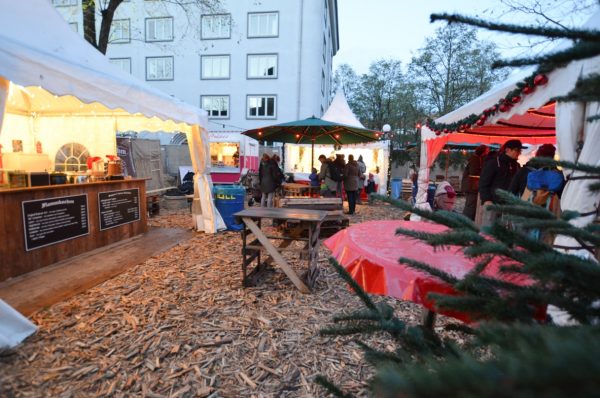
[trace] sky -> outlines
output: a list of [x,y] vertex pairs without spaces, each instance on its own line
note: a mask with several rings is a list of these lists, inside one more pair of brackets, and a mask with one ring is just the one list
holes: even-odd
[[[430,23],[429,17],[430,13],[457,13],[494,20],[504,15],[504,10],[500,8],[500,0],[337,0],[340,42],[340,49],[333,59],[333,70],[343,63],[347,63],[359,74],[367,73],[370,63],[380,59],[399,59],[403,65],[408,64],[419,48],[424,46],[426,37],[433,36],[436,28],[444,26],[445,22]],[[499,44],[501,54],[505,56],[515,56],[524,51],[523,49],[515,49],[515,42],[518,38],[495,34],[480,30],[479,37],[486,40],[494,40]],[[518,17],[510,14],[511,20]]]

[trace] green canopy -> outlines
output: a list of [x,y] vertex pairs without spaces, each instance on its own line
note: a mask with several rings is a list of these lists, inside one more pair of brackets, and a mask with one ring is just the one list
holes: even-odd
[[315,117],[244,131],[243,134],[255,139],[259,141],[301,144],[312,144],[313,148],[313,157],[312,162],[314,165],[314,144],[320,144],[344,145],[378,141],[383,133],[377,131],[345,125],[320,119]]

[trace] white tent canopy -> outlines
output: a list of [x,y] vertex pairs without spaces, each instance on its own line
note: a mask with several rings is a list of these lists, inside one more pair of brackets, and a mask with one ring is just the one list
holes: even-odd
[[109,135],[113,141],[116,131],[138,130],[155,131],[179,131],[187,133],[194,168],[197,177],[193,210],[197,229],[213,233],[225,226],[212,201],[208,136],[204,127],[207,123],[207,113],[153,88],[116,68],[100,53],[73,31],[47,0],[31,0],[23,1],[1,0],[2,11],[0,17],[0,142],[15,134],[28,133],[31,137],[55,127],[51,133],[57,135],[75,130],[100,135]]
[[[600,113],[600,105],[596,103],[556,103],[550,102],[552,98],[569,94],[579,79],[600,72],[600,56],[588,59],[572,62],[547,74],[548,83],[538,87],[533,93],[522,96],[522,101],[518,103],[507,112],[499,113],[487,119],[483,126],[476,126],[466,132],[437,135],[427,127],[422,128],[421,155],[419,178],[419,191],[417,197],[417,206],[427,208],[426,195],[430,167],[446,143],[496,143],[501,144],[510,139],[519,139],[528,144],[556,143],[560,159],[600,167],[600,121],[586,122],[586,118]],[[571,221],[578,225],[586,225],[593,221],[596,216],[600,202],[600,195],[590,193],[587,188],[593,182],[589,179],[568,180],[561,199],[561,209],[579,211],[583,216]],[[434,121],[447,124],[456,122],[472,114],[481,114],[483,110],[496,104],[510,92],[516,88],[516,84],[533,71],[529,70],[525,73],[500,84],[481,96],[460,108]],[[590,254],[576,249],[581,246],[570,238],[559,236],[555,242],[556,246],[565,249],[571,248],[583,255]],[[584,27],[598,30],[600,26],[600,12],[595,14]],[[569,170],[564,170],[567,178],[585,174]],[[580,142],[584,145],[579,151],[577,146]]]
[[349,106],[345,96],[342,90],[338,90],[327,110],[320,119],[353,127],[365,128],[352,111]]

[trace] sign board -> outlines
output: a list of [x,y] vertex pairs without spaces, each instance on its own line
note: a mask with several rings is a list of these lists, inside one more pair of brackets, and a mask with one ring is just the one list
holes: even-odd
[[111,191],[98,193],[98,207],[100,226],[100,230],[104,230],[140,220],[140,205],[139,188],[123,190]]
[[85,235],[89,234],[88,211],[87,194],[69,196],[27,201],[22,201],[22,212],[25,236],[25,245],[26,251],[28,251]]

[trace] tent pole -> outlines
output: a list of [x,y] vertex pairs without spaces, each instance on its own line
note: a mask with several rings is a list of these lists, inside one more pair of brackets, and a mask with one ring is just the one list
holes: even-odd
[[314,168],[314,149],[315,141],[313,138],[311,141],[311,172],[312,174],[312,168]]

